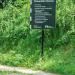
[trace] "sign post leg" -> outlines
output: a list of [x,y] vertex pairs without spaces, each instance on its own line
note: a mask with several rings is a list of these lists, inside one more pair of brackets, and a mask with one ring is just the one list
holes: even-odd
[[42,42],[41,51],[41,55],[43,59],[44,53],[44,29],[42,29],[42,37],[41,44]]

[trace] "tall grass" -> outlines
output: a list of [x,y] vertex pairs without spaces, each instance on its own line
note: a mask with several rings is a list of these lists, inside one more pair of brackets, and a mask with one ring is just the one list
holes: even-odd
[[43,60],[41,64],[40,58],[41,40],[41,28],[40,30],[30,29],[30,19],[29,21],[30,13],[30,5],[29,0],[16,0],[13,4],[9,2],[8,3],[4,9],[0,9],[0,64],[12,65],[17,66],[34,67],[34,66],[41,69],[50,71],[63,73],[67,75],[74,75],[75,73],[74,56],[71,55],[74,55],[75,41],[75,35],[74,37],[75,31],[75,0],[57,0],[56,20],[56,28],[54,29],[45,30],[45,41],[44,48],[45,54],[44,59],[45,57],[44,62]]

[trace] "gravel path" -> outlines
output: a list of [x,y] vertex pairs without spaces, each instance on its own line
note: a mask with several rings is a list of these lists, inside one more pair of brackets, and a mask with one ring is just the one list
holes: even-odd
[[[34,71],[30,69],[27,69],[19,67],[13,67],[0,65],[0,71],[5,71],[14,72],[12,71],[23,73],[23,75],[59,75],[57,74],[48,73],[41,71]],[[12,75],[21,75],[19,74],[9,74]]]

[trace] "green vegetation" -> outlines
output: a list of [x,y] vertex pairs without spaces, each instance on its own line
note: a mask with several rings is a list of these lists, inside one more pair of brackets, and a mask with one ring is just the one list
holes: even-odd
[[29,21],[30,13],[30,5],[29,0],[15,0],[13,4],[12,1],[14,0],[9,0],[9,1],[3,9],[0,9],[0,64],[8,65],[13,66],[22,66],[30,68],[34,68],[43,70],[51,72],[60,73],[64,75],[75,75],[75,41],[75,0],[57,0],[56,20],[56,27],[55,29],[51,29],[45,30],[45,37],[44,52],[45,50],[44,56],[44,60],[41,60],[40,52],[41,46],[41,40],[40,42],[41,34],[41,29],[39,30],[35,29],[31,29],[29,28],[30,24],[30,19]]
[[0,71],[0,75],[29,75],[31,74],[26,74],[14,72],[8,72]]

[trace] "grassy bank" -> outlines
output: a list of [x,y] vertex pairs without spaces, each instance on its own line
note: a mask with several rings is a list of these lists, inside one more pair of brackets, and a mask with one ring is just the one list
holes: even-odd
[[75,12],[75,1],[73,0],[67,1],[69,0],[57,0],[56,20],[56,28],[52,30],[53,29],[45,30],[45,36],[44,53],[44,60],[41,60],[40,52],[41,46],[41,30],[30,29],[30,19],[29,21],[30,13],[30,5],[29,0],[16,0],[13,4],[11,1],[7,3],[7,5],[2,9],[0,9],[0,64],[2,64],[12,66],[23,66],[23,67],[39,69],[47,71],[52,72],[60,73],[64,75],[75,75],[75,56],[75,50],[74,52],[75,46]]

